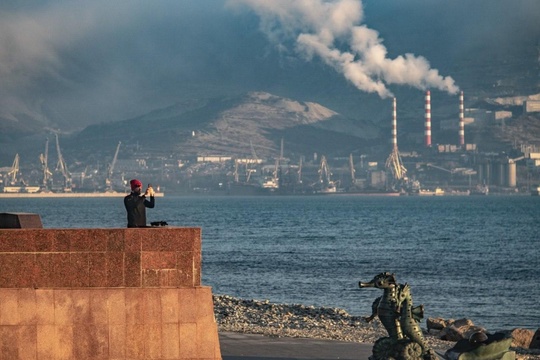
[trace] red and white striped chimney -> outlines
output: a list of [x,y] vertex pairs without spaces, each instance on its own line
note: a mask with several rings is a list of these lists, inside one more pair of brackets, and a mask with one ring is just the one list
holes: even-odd
[[429,89],[426,93],[425,100],[425,143],[426,147],[431,147],[431,111],[430,96],[430,92]]
[[460,147],[464,147],[465,143],[464,121],[464,98],[463,91],[461,91],[460,93],[459,102],[460,100],[459,109],[459,143]]
[[397,112],[396,103],[396,99],[394,96],[393,101],[393,111],[392,130],[392,140],[393,148],[396,149],[397,147]]

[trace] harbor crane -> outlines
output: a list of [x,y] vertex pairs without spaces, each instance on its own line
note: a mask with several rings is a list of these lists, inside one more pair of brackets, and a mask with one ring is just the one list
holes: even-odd
[[355,184],[356,180],[355,175],[356,170],[355,172],[353,157],[352,152],[349,157],[349,163],[351,178],[352,183]]
[[258,160],[257,153],[256,155],[255,149],[253,145],[252,140],[250,140],[250,147],[253,159],[256,161]]
[[56,171],[60,170],[61,173],[64,179],[64,191],[70,191],[71,189],[71,184],[72,182],[71,175],[68,170],[67,166],[63,157],[61,153],[58,136],[58,134],[55,134],[56,141],[56,145],[58,160],[58,162],[56,167]]
[[[246,183],[249,183],[252,173],[256,173],[257,172],[256,169],[254,169],[250,168],[249,163],[250,162],[246,162]],[[259,163],[257,154],[256,153],[252,140],[250,140],[250,148],[253,160],[254,163],[257,164]]]
[[46,138],[45,149],[44,154],[40,154],[40,161],[42,165],[43,176],[43,180],[42,185],[43,190],[47,190],[49,181],[52,174],[48,167],[48,148],[49,140],[50,139]]
[[234,179],[235,183],[238,183],[239,181],[238,164],[238,159],[235,159],[234,164],[235,164],[234,171]]
[[302,182],[302,173],[303,159],[304,158],[300,157],[298,169],[298,183],[301,184]]
[[327,163],[327,162],[325,155],[321,156],[321,161],[319,171],[319,183],[322,188],[319,192],[336,192],[337,188],[336,184],[335,182],[331,180],[331,177],[332,173],[331,173]]
[[396,182],[407,181],[407,170],[404,165],[398,150],[396,146],[388,157],[386,161],[386,168],[389,169],[393,177]]
[[112,161],[109,167],[107,176],[106,181],[106,191],[113,191],[112,184],[112,177],[115,165],[116,164],[119,151],[121,144],[121,142],[119,142],[116,148],[116,150]]
[[385,165],[392,175],[394,181],[393,182],[392,187],[395,189],[396,185],[401,188],[409,182],[407,175],[407,170],[404,165],[402,160],[398,149],[397,138],[397,101],[395,97],[393,99],[392,126],[392,141],[393,147],[391,152],[389,156],[386,161]]
[[10,185],[15,185],[17,181],[17,176],[19,172],[20,168],[19,167],[19,162],[20,158],[18,152],[15,157],[14,161],[10,170],[7,174],[10,179]]
[[434,165],[430,163],[427,163],[426,166],[429,167],[441,170],[441,171],[450,172],[448,173],[453,174],[454,172],[453,168],[452,170],[451,170],[438,166]]

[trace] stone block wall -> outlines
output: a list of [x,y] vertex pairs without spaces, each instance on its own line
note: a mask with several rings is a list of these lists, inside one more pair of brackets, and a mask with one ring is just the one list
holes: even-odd
[[201,286],[201,233],[199,228],[145,228],[138,229],[0,229],[0,359],[208,359],[221,359],[217,329],[214,318],[211,287]]

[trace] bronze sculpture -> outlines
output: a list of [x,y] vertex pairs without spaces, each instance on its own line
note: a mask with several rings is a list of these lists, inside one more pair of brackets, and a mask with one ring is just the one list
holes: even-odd
[[488,334],[483,332],[476,332],[471,334],[468,340],[464,339],[460,340],[450,349],[445,352],[444,359],[449,360],[494,360],[498,359],[503,360],[516,360],[516,353],[510,350],[513,338],[503,333]]
[[374,301],[372,307],[372,315],[364,319],[369,322],[377,315],[390,336],[378,339],[374,344],[370,360],[384,360],[388,359],[407,360],[433,360],[437,359],[435,352],[428,346],[423,337],[419,322],[423,317],[423,305],[413,307],[411,292],[408,284],[397,284],[395,274],[384,272],[376,276],[369,282],[359,282],[359,288],[375,287],[384,290],[383,295]]

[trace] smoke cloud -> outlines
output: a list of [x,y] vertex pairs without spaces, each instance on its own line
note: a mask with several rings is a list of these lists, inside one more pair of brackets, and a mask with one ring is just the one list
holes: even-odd
[[[528,79],[538,75],[537,47],[540,42],[538,19],[540,0],[465,0],[443,1],[421,0],[220,0],[194,1],[162,0],[155,2],[140,0],[26,0],[0,2],[0,139],[5,129],[43,124],[64,131],[75,131],[91,124],[127,119],[188,99],[228,96],[249,91],[266,91],[281,96],[317,102],[347,116],[378,116],[380,105],[375,96],[391,96],[391,90],[400,96],[416,89],[437,89],[451,93],[458,91],[454,79],[469,92],[482,90],[498,83],[514,83],[516,79]],[[356,101],[364,96],[371,101]]]
[[[261,18],[261,29],[281,51],[293,50],[307,60],[317,57],[340,73],[360,90],[371,93],[376,93],[382,98],[393,96],[387,85],[407,85],[424,90],[428,88],[438,89],[454,95],[459,89],[451,77],[440,75],[437,69],[432,69],[427,59],[409,53],[393,58],[389,58],[378,32],[363,25],[364,13],[362,3],[358,0],[337,0],[333,1],[315,0],[301,0],[297,1],[283,0],[266,1],[262,0],[231,0],[230,4],[234,6],[244,5],[251,9]],[[292,50],[288,46],[292,41]]]

